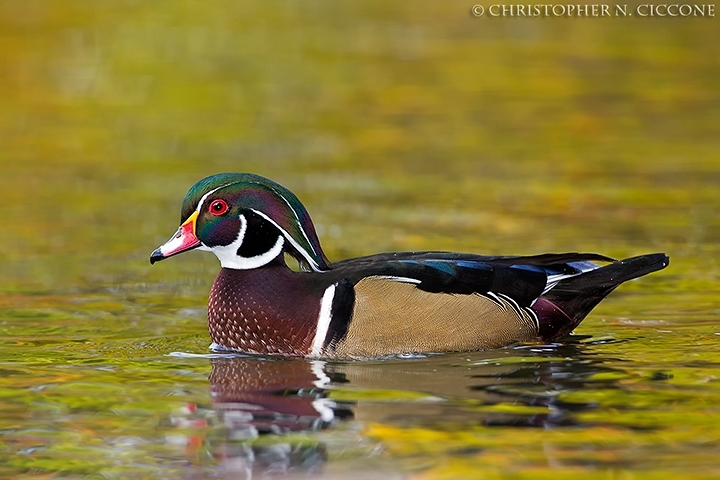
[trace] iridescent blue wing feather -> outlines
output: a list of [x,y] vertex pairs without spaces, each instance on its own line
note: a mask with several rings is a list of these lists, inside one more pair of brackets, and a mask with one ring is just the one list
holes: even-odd
[[333,265],[332,271],[336,275],[341,275],[354,282],[368,276],[378,275],[416,280],[418,288],[432,292],[465,294],[489,292],[506,295],[514,300],[521,306],[529,306],[546,290],[549,281],[554,281],[580,274],[591,268],[597,268],[593,261],[609,262],[614,260],[600,255],[575,253],[554,255],[550,254],[524,257],[499,257],[443,252],[403,252],[399,253],[375,255],[342,261]]

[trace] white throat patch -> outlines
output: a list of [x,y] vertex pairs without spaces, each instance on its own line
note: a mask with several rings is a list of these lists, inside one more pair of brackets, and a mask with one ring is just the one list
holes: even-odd
[[247,229],[247,221],[244,215],[240,215],[239,219],[241,223],[241,227],[236,238],[230,245],[209,247],[203,245],[198,249],[209,251],[215,254],[219,260],[223,268],[243,270],[258,268],[268,264],[282,253],[284,243],[284,239],[283,235],[279,235],[275,244],[267,252],[251,257],[243,257],[238,255],[238,251],[244,240]]

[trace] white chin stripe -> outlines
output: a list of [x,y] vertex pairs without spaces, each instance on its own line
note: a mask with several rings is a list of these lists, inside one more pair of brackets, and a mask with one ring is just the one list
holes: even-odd
[[279,256],[282,252],[284,244],[284,240],[282,235],[278,235],[277,241],[269,250],[262,254],[252,257],[242,257],[238,255],[238,251],[243,242],[247,228],[247,221],[243,215],[239,215],[241,227],[237,237],[230,245],[224,246],[215,246],[210,248],[203,246],[213,252],[219,260],[223,268],[245,270],[257,268],[264,266]]

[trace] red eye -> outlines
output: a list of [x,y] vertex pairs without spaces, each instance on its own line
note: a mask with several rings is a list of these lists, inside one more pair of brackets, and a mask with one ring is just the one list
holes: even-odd
[[218,216],[225,214],[229,209],[228,203],[221,199],[211,201],[208,211],[212,214]]

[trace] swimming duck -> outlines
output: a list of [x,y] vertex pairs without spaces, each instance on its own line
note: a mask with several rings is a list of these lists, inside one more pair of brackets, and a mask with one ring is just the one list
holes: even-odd
[[[525,342],[554,342],[569,334],[603,298],[624,282],[664,268],[669,262],[667,255],[656,252],[619,261],[594,253],[568,253],[527,256],[489,256],[444,252],[416,252],[384,253],[331,263],[324,254],[307,210],[290,190],[267,178],[247,173],[222,173],[204,178],[191,187],[182,203],[180,227],[174,236],[150,255],[151,264],[192,249],[213,252],[222,266],[210,292],[207,320],[213,348],[247,353],[336,358],[364,358],[413,353],[491,349]],[[286,265],[285,253],[297,259],[302,271],[294,271]]]

